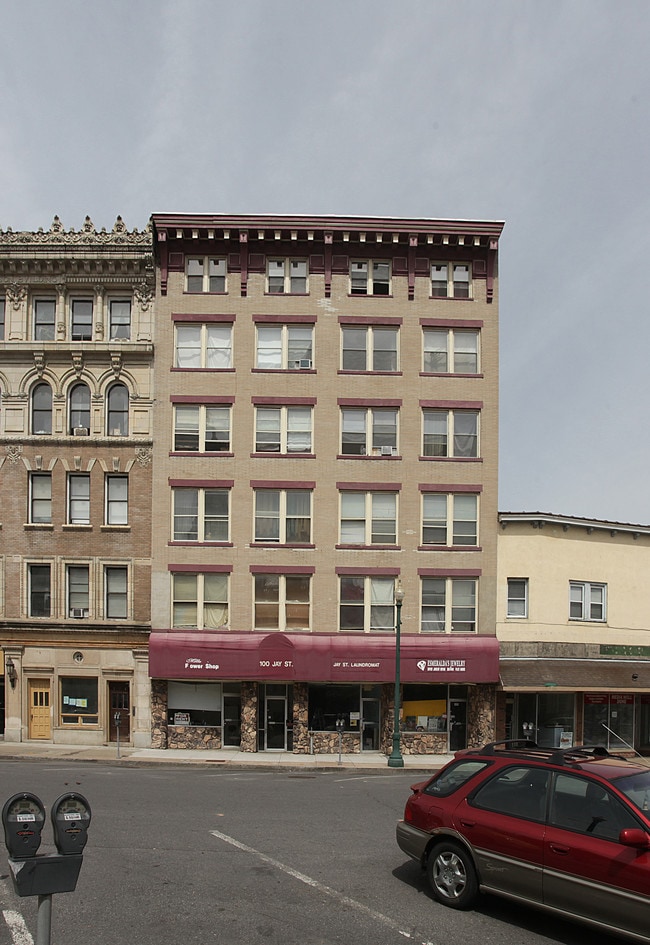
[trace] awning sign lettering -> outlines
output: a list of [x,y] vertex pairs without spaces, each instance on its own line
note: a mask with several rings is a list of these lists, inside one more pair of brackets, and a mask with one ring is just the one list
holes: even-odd
[[465,673],[466,669],[466,661],[463,659],[447,659],[421,659],[416,662],[417,667],[421,672],[430,673],[444,672],[447,673]]
[[259,668],[293,668],[293,660],[259,660]]
[[187,670],[195,670],[199,671],[206,670],[219,670],[221,665],[208,661],[204,661],[197,658],[186,658],[184,668]]

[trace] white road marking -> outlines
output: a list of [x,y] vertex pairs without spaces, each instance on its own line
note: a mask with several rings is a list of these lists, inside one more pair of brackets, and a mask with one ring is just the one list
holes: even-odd
[[217,838],[245,852],[253,855],[270,865],[303,883],[336,900],[340,903],[352,908],[390,928],[397,931],[400,935],[406,938],[411,938],[410,933],[401,930],[396,922],[388,917],[352,899],[300,872],[227,835],[215,830],[209,832]]
[[25,924],[25,922],[21,914],[12,910],[3,910],[3,916],[12,936],[13,945],[34,945],[34,941]]

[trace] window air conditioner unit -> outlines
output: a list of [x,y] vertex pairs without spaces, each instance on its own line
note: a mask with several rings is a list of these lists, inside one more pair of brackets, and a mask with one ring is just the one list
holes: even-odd
[[309,359],[300,359],[294,361],[294,369],[311,369],[312,365],[312,361]]
[[73,430],[73,434],[76,436],[88,436],[89,432],[88,428],[82,427],[75,427]]
[[88,616],[88,610],[83,608],[72,608],[70,612],[71,617],[76,618],[83,618]]
[[397,454],[396,447],[388,446],[381,446],[381,456],[392,456]]

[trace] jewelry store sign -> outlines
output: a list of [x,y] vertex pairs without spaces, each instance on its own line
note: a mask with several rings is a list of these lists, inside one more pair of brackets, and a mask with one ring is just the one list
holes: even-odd
[[416,661],[416,667],[423,673],[443,673],[464,674],[466,671],[466,659],[461,659],[440,658],[436,659],[421,659]]

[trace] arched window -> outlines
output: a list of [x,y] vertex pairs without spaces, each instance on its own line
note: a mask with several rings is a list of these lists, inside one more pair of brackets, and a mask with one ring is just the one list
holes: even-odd
[[128,436],[129,410],[129,395],[126,386],[122,384],[115,384],[110,389],[108,393],[107,404],[107,434],[110,436]]
[[90,427],[90,389],[86,384],[82,383],[74,386],[70,392],[69,411],[69,432],[74,435],[84,435],[89,433]]
[[49,383],[39,383],[34,388],[32,392],[31,405],[32,409],[31,424],[31,428],[32,434],[45,435],[51,435],[52,431],[52,391]]

